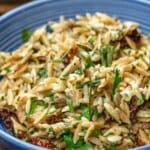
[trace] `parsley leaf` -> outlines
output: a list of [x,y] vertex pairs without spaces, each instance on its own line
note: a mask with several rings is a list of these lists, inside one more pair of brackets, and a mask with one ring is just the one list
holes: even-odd
[[90,144],[84,144],[84,142],[83,138],[81,138],[76,142],[78,143],[74,143],[73,138],[73,136],[70,132],[69,134],[65,134],[63,138],[64,142],[65,142],[66,146],[65,150],[71,150],[75,149],[76,150],[93,150],[93,146]]
[[53,93],[49,92],[47,92],[47,94],[46,92],[44,96],[47,97],[49,97],[51,101],[54,101],[55,97],[55,95]]
[[78,44],[77,43],[78,47],[80,47],[82,49],[86,51],[92,51],[92,49],[84,45]]
[[61,58],[57,59],[53,59],[52,62],[55,63],[63,63],[65,61]]
[[51,126],[48,130],[48,133],[53,134],[55,134],[55,132],[53,128]]
[[118,34],[118,37],[121,38],[122,38],[124,34],[123,31],[124,30],[119,29],[117,30]]
[[33,114],[38,105],[38,102],[36,101],[32,101],[31,106],[29,112],[26,112],[26,116],[28,117],[32,114]]
[[136,103],[138,107],[139,106],[141,105],[145,102],[144,101],[143,99],[138,99]]
[[93,150],[94,149],[92,145],[90,144],[85,144],[83,145],[78,148],[75,149],[77,150]]
[[98,137],[101,133],[99,129],[97,129],[93,130],[93,132],[91,133],[91,137],[92,136]]
[[94,65],[94,63],[92,61],[90,56],[88,56],[85,60],[85,68],[87,69]]
[[96,38],[95,37],[91,37],[88,41],[92,46],[95,42]]
[[81,67],[77,68],[74,72],[75,73],[81,75],[83,72],[82,68]]
[[100,58],[102,65],[106,66],[106,67],[111,65],[112,63],[114,51],[115,51],[113,46],[111,45],[109,45],[103,44],[100,49]]
[[33,101],[31,105],[30,112],[30,114],[33,114],[34,110],[37,108],[38,104],[38,102],[37,101]]
[[150,79],[146,84],[146,85],[150,86]]
[[22,29],[21,33],[21,37],[24,42],[27,42],[29,39],[32,33],[33,32],[29,29],[26,28]]
[[79,117],[83,117],[82,116],[88,119],[89,120],[91,120],[93,113],[93,109],[89,106],[82,105],[80,108],[82,112],[81,111],[81,116]]
[[144,100],[145,102],[146,98],[143,92],[141,92],[141,96],[142,100]]
[[77,88],[82,88],[86,85],[88,85],[90,87],[95,87],[99,82],[100,84],[100,80],[101,79],[97,78],[94,80],[88,81],[82,84],[78,83],[77,86]]
[[141,98],[137,100],[137,106],[139,106],[143,104],[146,100],[146,98],[143,92],[141,92]]
[[3,69],[4,70],[8,73],[11,71],[10,67],[8,66]]
[[112,87],[112,95],[113,97],[118,86],[121,81],[121,76],[120,78],[119,70],[117,69],[113,72],[115,73],[114,77],[114,81]]
[[40,78],[44,78],[48,77],[47,69],[45,68],[43,68],[39,70],[37,74]]
[[90,144],[86,144],[85,145],[84,140],[81,136],[79,139],[76,143],[74,143],[73,136],[72,132],[71,134],[70,131],[67,130],[62,136],[63,136],[63,139],[62,140],[64,141],[66,145],[65,150],[74,150],[72,149],[77,150],[93,150],[93,146]]
[[66,150],[72,150],[73,146],[74,148],[74,143],[72,134],[68,134],[70,135],[64,135],[64,141],[66,145]]
[[74,112],[74,108],[72,100],[69,99],[67,102],[67,103],[69,107],[70,112],[74,113],[72,112]]

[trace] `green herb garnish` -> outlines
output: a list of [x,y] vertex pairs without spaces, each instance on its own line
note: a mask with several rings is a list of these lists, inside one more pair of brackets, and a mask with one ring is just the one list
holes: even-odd
[[2,69],[5,70],[8,74],[11,70],[9,66],[6,67]]
[[118,29],[117,32],[118,30],[118,34],[119,38],[122,38],[124,34],[123,31],[124,30]]
[[146,100],[146,98],[143,92],[141,92],[141,98],[137,100],[137,106],[139,106],[143,104]]
[[150,79],[146,84],[146,85],[150,86]]
[[138,107],[139,106],[141,105],[145,102],[144,101],[143,99],[138,99],[136,103]]
[[75,73],[81,75],[83,72],[82,68],[81,67],[77,68],[74,72]]
[[50,133],[54,134],[55,132],[53,128],[51,126],[48,130],[48,133]]
[[49,104],[44,102],[43,101],[43,105],[41,105],[45,108],[48,108]]
[[57,42],[51,39],[49,41],[50,44],[56,44]]
[[112,87],[112,95],[113,97],[118,86],[121,81],[121,76],[120,78],[119,70],[117,68],[114,72],[115,76],[114,74],[114,81]]
[[83,105],[79,108],[81,109],[81,114],[80,118],[83,117],[88,118],[86,119],[91,120],[93,113],[93,109],[89,106]]
[[77,150],[93,150],[94,149],[92,145],[90,144],[84,144],[78,148],[75,149]]
[[36,101],[32,101],[31,106],[29,112],[26,112],[26,116],[28,117],[33,114],[38,105],[38,102]]
[[93,130],[93,132],[91,133],[91,137],[92,136],[98,137],[101,133],[99,129],[97,129]]
[[72,150],[73,147],[74,149],[74,143],[72,134],[67,134],[69,135],[64,135],[64,141],[66,145],[66,146],[65,150]]
[[45,68],[40,69],[37,73],[37,74],[40,78],[44,78],[48,77],[47,69]]
[[78,47],[80,47],[82,49],[86,51],[92,51],[92,49],[84,45],[78,44],[77,43]]
[[113,56],[113,55],[115,51],[114,47],[111,45],[109,45],[103,44],[100,49],[100,58],[102,65],[106,66],[107,67],[111,65],[112,64]]
[[81,138],[75,143],[74,144],[73,138],[73,134],[71,133],[67,133],[63,135],[63,141],[65,142],[66,146],[65,150],[93,150],[93,146],[90,144],[85,144],[83,138]]
[[87,69],[94,65],[94,63],[92,61],[90,56],[89,55],[86,59],[85,57],[85,68]]
[[91,37],[88,41],[92,46],[95,42],[96,38],[95,37]]
[[114,132],[110,132],[103,137],[107,137],[111,135],[114,135]]
[[82,84],[78,83],[77,86],[77,88],[83,88],[83,86],[88,85],[90,87],[94,87],[99,84],[97,83],[100,83],[100,79],[98,77],[97,79],[89,81],[86,82]]
[[72,112],[74,112],[74,108],[72,100],[69,99],[67,102],[67,103],[69,107],[70,112],[74,113]]
[[55,63],[63,63],[65,61],[61,58],[57,59],[53,59],[52,62]]
[[47,97],[49,97],[51,101],[54,101],[55,97],[55,95],[53,93],[49,92],[47,92],[47,94],[46,92],[44,96]]
[[31,36],[32,35],[32,31],[29,29],[26,28],[22,29],[21,33],[21,37],[24,42],[27,42]]

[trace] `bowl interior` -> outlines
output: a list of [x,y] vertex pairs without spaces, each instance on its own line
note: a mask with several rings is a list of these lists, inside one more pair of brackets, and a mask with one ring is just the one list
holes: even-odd
[[[18,8],[8,13],[1,17],[0,18],[0,50],[7,51],[11,51],[15,49],[20,45],[22,44],[21,35],[21,30],[24,28],[28,28],[33,30],[36,28],[41,26],[45,24],[50,20],[56,21],[58,20],[60,16],[65,16],[67,18],[74,18],[76,14],[81,14],[83,15],[88,12],[93,13],[97,12],[101,12],[109,14],[109,15],[117,17],[122,20],[130,20],[135,21],[140,23],[142,32],[145,32],[150,33],[150,16],[149,18],[150,10],[150,6],[147,1],[147,3],[142,2],[134,0],[114,0],[116,1],[108,0],[77,0],[73,1],[69,0],[41,0],[37,1],[34,1]],[[15,138],[10,136],[7,136],[7,131],[2,124],[2,122],[0,122],[0,127],[2,130],[0,130],[0,136],[2,139],[2,135],[5,140],[6,140],[10,142],[10,140],[17,142],[23,143],[25,142],[21,142]],[[141,149],[143,150],[150,149],[150,147],[144,146],[146,147]],[[2,131],[3,129],[5,133]]]

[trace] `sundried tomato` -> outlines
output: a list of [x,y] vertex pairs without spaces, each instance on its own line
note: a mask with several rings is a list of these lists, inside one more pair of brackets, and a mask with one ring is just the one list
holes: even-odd
[[139,42],[141,38],[141,34],[136,30],[138,29],[135,29],[129,33],[128,34],[127,36],[131,38],[135,43]]
[[30,138],[29,142],[35,145],[47,148],[55,148],[55,145],[49,140],[45,139],[41,139],[37,137],[33,138]]
[[52,124],[57,123],[62,121],[62,120],[61,116],[51,116],[47,118],[46,121],[47,123]]
[[13,124],[11,119],[12,117],[17,118],[15,113],[11,110],[7,108],[0,108],[0,117],[8,130],[13,133],[14,133]]

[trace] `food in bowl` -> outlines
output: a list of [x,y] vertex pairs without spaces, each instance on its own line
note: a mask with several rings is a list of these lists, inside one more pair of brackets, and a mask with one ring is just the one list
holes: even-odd
[[148,36],[140,31],[137,23],[127,21],[122,23],[119,19],[100,13],[90,14],[88,13],[84,16],[77,16],[77,20],[61,18],[59,22],[49,22],[52,32],[48,32],[46,26],[41,27],[32,33],[26,29],[23,30],[23,40],[29,40],[12,53],[0,52],[0,74],[2,78],[0,85],[0,116],[6,126],[16,137],[36,145],[48,148],[56,149],[77,150],[101,150],[112,149],[116,150],[132,148],[150,143],[150,72],[150,40]]

